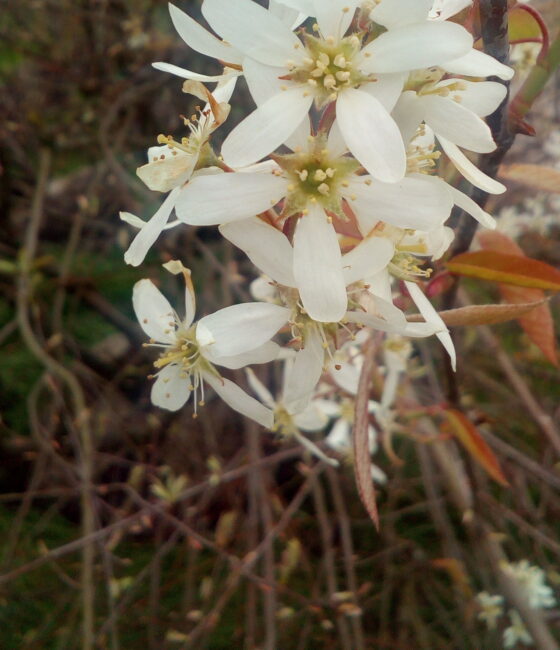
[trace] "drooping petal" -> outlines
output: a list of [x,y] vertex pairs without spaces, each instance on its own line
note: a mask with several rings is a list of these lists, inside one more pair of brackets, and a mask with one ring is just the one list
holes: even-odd
[[222,148],[222,154],[226,163],[231,167],[237,168],[252,164],[269,154],[286,141],[299,126],[307,114],[313,101],[313,95],[305,88],[294,86],[275,95],[259,106],[232,131],[226,139]]
[[224,79],[224,75],[204,75],[181,67],[176,65],[158,61],[152,63],[152,66],[159,71],[166,72],[185,79],[203,82],[207,83],[212,82],[218,82]]
[[449,217],[453,205],[453,201],[446,187],[436,179],[426,175],[406,177],[397,183],[383,183],[362,177],[351,182],[345,194],[357,218],[361,232],[365,235],[381,220],[401,228],[410,228],[429,231],[440,225]]
[[251,419],[260,424],[267,429],[271,429],[273,425],[273,412],[248,394],[236,384],[229,380],[222,377],[217,377],[210,373],[203,373],[204,380],[208,383],[221,398],[226,403],[234,410]]
[[461,84],[465,88],[457,93],[460,99],[460,104],[480,117],[484,117],[494,112],[506,97],[507,89],[505,85],[497,82],[470,82],[462,79]]
[[155,242],[166,225],[173,210],[181,188],[174,188],[170,193],[157,211],[149,221],[145,223],[132,241],[124,256],[125,263],[135,266],[139,266],[143,262],[148,251]]
[[385,109],[379,100],[369,94],[357,89],[347,89],[339,95],[337,102],[337,122],[350,151],[372,176],[384,182],[395,182],[402,179],[406,170],[406,156],[404,144],[399,129],[393,119]]
[[347,294],[341,264],[341,251],[336,233],[323,210],[317,206],[311,206],[308,214],[303,216],[297,223],[294,238],[294,275],[304,307],[311,318],[321,322],[338,322],[343,316],[347,307]]
[[273,396],[253,371],[252,369],[246,368],[245,372],[250,387],[263,403],[269,408],[274,409],[276,405]]
[[407,25],[426,21],[434,0],[382,0],[370,13],[370,19],[390,30]]
[[496,229],[496,220],[488,213],[479,206],[475,201],[455,187],[450,186],[450,189],[453,195],[455,204],[469,214],[485,227],[491,229]]
[[392,74],[381,74],[372,79],[371,83],[365,83],[360,86],[360,90],[370,94],[377,98],[389,114],[393,110],[403,90],[404,84],[407,79],[409,73],[394,73]]
[[471,49],[468,53],[459,58],[441,64],[441,67],[449,73],[477,77],[496,76],[505,80],[510,80],[514,75],[514,69],[501,63],[494,58],[479,50]]
[[352,21],[356,8],[359,3],[359,0],[329,0],[329,3],[324,0],[314,0],[314,10],[313,14],[317,20],[321,34],[326,39],[331,36],[337,41],[344,36]]
[[189,225],[215,225],[247,218],[268,210],[286,194],[286,181],[272,174],[262,173],[223,173],[206,176],[195,176],[179,196],[176,206],[177,217]]
[[462,56],[472,48],[473,38],[466,29],[456,23],[436,22],[427,22],[408,25],[384,33],[363,48],[360,66],[365,73],[387,73],[409,71],[439,65]]
[[286,67],[287,62],[299,58],[298,51],[303,51],[302,44],[288,26],[272,13],[250,0],[204,0],[202,7],[202,13],[212,28],[223,38],[246,55],[268,65]]
[[249,218],[220,226],[220,231],[224,237],[245,252],[253,264],[265,274],[280,284],[291,287],[295,287],[296,283],[293,273],[293,249],[287,237],[279,230],[257,218]]
[[492,194],[500,194],[506,192],[506,186],[485,174],[461,152],[457,146],[438,134],[438,140],[444,152],[450,159],[461,174],[474,185],[482,190]]
[[205,29],[197,22],[173,4],[169,4],[170,15],[176,30],[187,45],[202,54],[225,62],[237,64],[241,63],[242,55],[228,44],[221,41]]
[[375,237],[371,236],[364,239],[353,249],[342,257],[344,279],[347,286],[353,283],[364,279],[379,272],[389,264],[394,254],[394,245],[389,239],[382,237]]
[[268,363],[278,358],[280,347],[272,341],[268,341],[254,350],[240,354],[231,356],[220,356],[214,360],[211,355],[208,355],[207,353],[212,351],[211,345],[206,352],[208,359],[215,363],[229,369],[239,369],[249,365]]
[[456,354],[453,342],[444,322],[429,300],[417,284],[406,280],[405,284],[414,302],[427,323],[431,323],[441,328],[443,331],[436,332],[436,336],[440,341],[449,355],[453,369],[456,370]]
[[[206,346],[211,347],[212,358],[217,364],[220,357],[229,357],[247,352],[259,347],[271,339],[276,333],[288,320],[290,316],[290,310],[280,306],[266,303],[254,302],[234,305],[222,309],[200,319],[197,328],[197,339],[204,348],[203,353],[206,357]],[[204,335],[204,339],[199,338],[199,330]]]
[[157,375],[155,382],[152,387],[151,394],[151,400],[154,405],[171,411],[178,411],[188,400],[191,393],[189,386],[191,382],[189,376],[185,374],[182,367],[176,364],[171,364],[164,367]]
[[137,318],[143,330],[149,338],[161,343],[175,343],[175,313],[169,302],[150,280],[144,279],[139,281],[134,285],[133,292],[133,307]]
[[293,433],[294,438],[303,446],[314,456],[320,460],[334,467],[338,467],[339,464],[338,461],[326,455],[317,445],[297,431]]
[[313,396],[314,391],[322,373],[324,362],[324,351],[321,338],[317,329],[312,327],[306,333],[303,349],[297,352],[294,362],[290,367],[286,377],[283,389],[282,401],[290,413],[297,413],[303,411]]
[[437,136],[441,135],[446,139],[463,148],[480,153],[488,153],[495,150],[496,146],[489,127],[482,119],[466,108],[451,99],[435,95],[422,97],[421,100],[424,106],[424,119]]

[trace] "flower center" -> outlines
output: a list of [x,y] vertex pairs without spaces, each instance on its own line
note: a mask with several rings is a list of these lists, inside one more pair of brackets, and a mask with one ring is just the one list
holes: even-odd
[[195,328],[191,327],[188,331],[178,332],[176,344],[166,349],[154,363],[155,368],[160,369],[170,364],[180,364],[185,377],[193,371],[202,359],[199,346],[196,340],[195,333]]

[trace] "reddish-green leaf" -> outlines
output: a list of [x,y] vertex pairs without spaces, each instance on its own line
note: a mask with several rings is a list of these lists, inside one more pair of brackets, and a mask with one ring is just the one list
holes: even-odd
[[452,273],[524,287],[537,288],[544,290],[548,289],[556,291],[560,290],[560,272],[553,267],[542,262],[521,256],[492,251],[478,251],[460,254],[447,262],[447,267]]
[[499,171],[499,175],[501,179],[515,182],[535,190],[551,193],[560,193],[560,171],[556,169],[539,165],[529,164],[512,164],[510,165],[502,165]]
[[510,10],[508,15],[509,31],[509,40],[513,43],[532,41],[542,41],[542,33],[538,22],[531,14],[518,5]]
[[451,431],[467,451],[485,470],[494,480],[504,486],[508,486],[509,484],[500,467],[497,459],[493,452],[476,428],[464,414],[459,411],[452,409],[448,409],[443,412],[450,426]]
[[[527,303],[519,304],[503,304],[475,305],[439,312],[439,314],[447,326],[474,326],[488,324],[494,324],[508,321],[518,319],[529,312],[542,305],[545,301],[544,297],[539,300]],[[409,322],[424,322],[423,316],[414,314],[406,317]],[[525,290],[528,291],[539,291],[537,290]]]

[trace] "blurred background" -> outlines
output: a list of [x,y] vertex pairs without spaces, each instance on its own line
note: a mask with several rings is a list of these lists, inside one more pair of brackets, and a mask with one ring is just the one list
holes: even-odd
[[[150,67],[158,59],[212,75],[218,66],[187,48],[174,32],[164,0],[0,0],[0,647],[8,649],[70,649],[83,647],[82,603],[89,600],[93,610],[94,647],[116,650],[184,648],[427,648],[493,649],[502,647],[502,622],[493,631],[479,620],[478,592],[504,593],[496,568],[501,561],[527,561],[543,570],[550,588],[560,595],[560,458],[558,369],[516,322],[483,329],[463,328],[457,335],[461,353],[458,379],[461,403],[480,427],[510,481],[508,489],[493,483],[470,458],[432,430],[433,446],[421,441],[414,427],[394,438],[394,457],[381,450],[375,460],[389,478],[378,490],[382,531],[377,534],[358,499],[351,465],[335,470],[316,463],[298,447],[256,429],[215,399],[194,420],[190,406],[174,414],[152,408],[149,400],[151,360],[131,307],[132,286],[139,278],[150,277],[180,306],[181,284],[160,269],[163,262],[178,257],[193,271],[201,315],[249,297],[250,264],[212,229],[177,228],[163,235],[139,270],[125,265],[122,258],[134,232],[117,217],[120,210],[150,218],[162,200],[134,175],[159,133],[184,136],[181,114],[190,115],[197,101],[181,92],[181,81]],[[502,231],[517,242],[528,256],[559,266],[560,194],[507,180],[510,191],[492,202]],[[536,137],[519,136],[505,164],[532,163],[560,171],[560,82],[556,77],[528,116]],[[442,373],[441,356],[431,341],[420,343],[411,365],[416,390],[428,406],[438,397],[432,379]],[[465,282],[472,301],[488,302],[500,299],[494,286]],[[532,2],[541,10],[553,34],[560,23],[557,1]],[[230,129],[251,108],[251,101],[243,87],[225,129]],[[468,525],[475,515],[492,522],[496,544],[490,549],[481,540],[482,528]],[[550,607],[541,615],[545,626],[560,642],[560,610]],[[539,45],[515,49],[521,76]],[[195,19],[200,16],[199,1],[176,2]],[[462,458],[464,475],[445,466],[445,460]],[[552,304],[558,330],[558,302]]]

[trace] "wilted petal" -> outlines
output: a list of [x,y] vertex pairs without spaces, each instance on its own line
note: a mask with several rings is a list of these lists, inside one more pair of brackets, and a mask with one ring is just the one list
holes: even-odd
[[342,262],[345,284],[348,285],[366,278],[377,273],[387,266],[391,260],[394,254],[394,245],[388,238],[371,236],[364,239],[353,249],[342,257]]
[[301,217],[296,226],[294,237],[294,275],[304,307],[312,319],[323,322],[336,322],[342,318],[347,308],[347,296],[341,264],[341,254],[337,236],[333,226],[329,223],[323,209],[312,205],[308,214]]
[[243,173],[237,172],[194,177],[180,195],[176,205],[177,217],[189,225],[215,225],[247,218],[268,210],[286,194],[286,180],[269,173]]
[[[211,346],[210,354],[217,364],[220,357],[229,357],[253,350],[271,339],[276,333],[288,320],[290,316],[290,310],[273,304],[255,302],[232,305],[200,319],[197,329],[197,340],[199,340],[198,331],[200,327],[204,332],[204,344]],[[209,332],[213,341],[207,344]]]
[[293,273],[293,249],[287,237],[279,230],[257,218],[249,218],[220,226],[220,231],[225,238],[244,251],[254,265],[265,274],[280,284],[291,287],[295,287],[296,283]]
[[372,176],[384,182],[396,182],[403,178],[406,170],[406,154],[401,134],[397,125],[378,99],[367,93],[357,89],[347,89],[339,95],[337,102],[337,122],[350,151]]
[[273,425],[273,412],[249,395],[242,389],[234,383],[227,379],[208,373],[203,373],[204,379],[214,390],[220,397],[227,404],[234,410],[251,419],[260,424],[267,429],[271,429]]
[[149,338],[162,343],[175,343],[175,313],[169,302],[150,280],[144,279],[139,281],[134,285],[133,292],[133,307],[137,318],[142,328]]
[[191,392],[189,388],[191,381],[188,375],[185,374],[181,366],[176,364],[172,364],[164,367],[158,374],[151,391],[151,400],[154,405],[171,411],[179,410],[188,400]]

